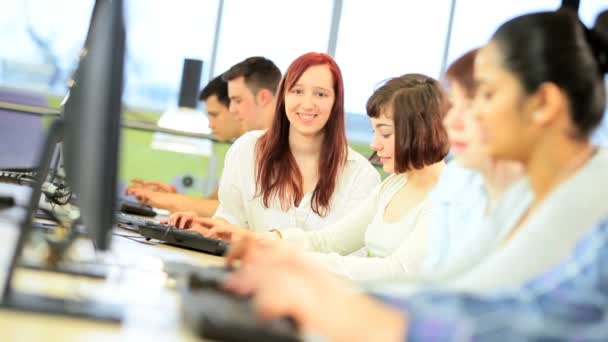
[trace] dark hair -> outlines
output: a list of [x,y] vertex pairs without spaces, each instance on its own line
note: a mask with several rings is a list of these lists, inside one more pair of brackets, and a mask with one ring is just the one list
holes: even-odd
[[446,71],[446,76],[448,83],[456,82],[462,87],[467,97],[473,98],[475,94],[474,67],[474,63],[479,47],[469,51],[457,59],[450,65]]
[[281,72],[277,66],[269,59],[257,56],[255,57],[250,57],[232,66],[229,70],[224,73],[223,80],[228,81],[233,80],[240,77],[244,77],[245,84],[255,95],[261,89],[267,89],[272,91],[273,95],[276,94],[277,86],[281,79]]
[[378,118],[385,109],[392,108],[395,127],[395,173],[402,173],[412,169],[421,169],[426,166],[443,160],[448,153],[449,145],[447,134],[442,121],[449,107],[446,95],[438,81],[430,77],[419,74],[407,74],[399,77],[390,79],[374,92],[368,100],[366,108],[369,117]]
[[516,74],[528,94],[535,92],[543,83],[550,82],[559,87],[569,99],[570,115],[577,129],[575,133],[578,138],[585,138],[598,126],[602,119],[605,108],[606,97],[603,74],[608,71],[608,41],[600,29],[601,24],[596,25],[597,29],[587,30],[575,14],[564,8],[554,12],[542,12],[525,15],[515,18],[500,26],[491,39],[496,42],[502,56],[502,63],[509,70]]
[[206,101],[210,97],[214,95],[217,96],[219,102],[225,106],[228,107],[230,103],[228,92],[227,82],[223,80],[222,75],[219,75],[210,81],[201,91],[199,95],[199,101]]
[[258,195],[263,196],[263,203],[268,208],[271,197],[278,196],[283,209],[289,208],[292,203],[299,203],[303,196],[303,182],[301,173],[292,154],[288,143],[290,123],[287,118],[284,99],[287,91],[291,90],[303,73],[310,67],[320,65],[327,65],[332,75],[335,100],[328,120],[324,128],[324,140],[322,144],[319,162],[319,178],[312,195],[311,203],[312,211],[323,217],[330,210],[330,201],[335,189],[340,171],[346,162],[348,154],[348,148],[345,130],[344,91],[342,74],[338,66],[331,56],[323,53],[306,53],[292,62],[279,86],[275,114],[271,127],[258,141],[256,145],[256,186]]

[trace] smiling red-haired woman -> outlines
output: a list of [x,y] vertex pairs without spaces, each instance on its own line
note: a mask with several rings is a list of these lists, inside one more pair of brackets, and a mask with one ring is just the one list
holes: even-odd
[[286,96],[298,82],[303,74],[312,67],[325,66],[332,79],[332,89],[334,96],[333,105],[324,126],[319,130],[312,130],[312,134],[318,135],[322,140],[318,164],[318,172],[319,178],[312,194],[312,210],[317,214],[324,216],[330,208],[330,201],[336,187],[337,179],[346,162],[348,154],[348,148],[345,130],[344,93],[343,81],[340,69],[334,60],[328,54],[314,53],[309,53],[299,57],[291,64],[278,88],[277,102],[275,118],[270,129],[259,140],[256,147],[256,179],[258,194],[262,196],[264,205],[268,207],[273,196],[278,196],[282,208],[288,208],[293,205],[298,205],[304,196],[302,174],[288,143],[290,133],[293,129],[286,110]]
[[271,126],[267,131],[253,131],[245,134],[232,145],[227,154],[218,194],[220,205],[213,219],[205,219],[176,215],[169,221],[180,227],[194,228],[204,234],[212,234],[229,241],[235,232],[246,233],[243,228],[259,232],[273,231],[271,236],[281,237],[281,231],[290,228],[297,228],[305,231],[322,229],[344,217],[349,211],[369,195],[380,182],[380,176],[366,158],[348,147],[345,129],[344,90],[342,75],[337,64],[329,55],[320,53],[307,53],[297,58],[289,67],[278,88],[276,109]]

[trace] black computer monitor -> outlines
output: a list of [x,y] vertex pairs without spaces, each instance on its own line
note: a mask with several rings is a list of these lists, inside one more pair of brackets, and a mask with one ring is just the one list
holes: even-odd
[[114,219],[115,203],[116,197],[122,97],[125,36],[121,0],[104,0],[96,2],[87,36],[79,64],[74,76],[68,99],[63,107],[64,130],[63,155],[67,181],[76,196],[77,204],[81,211],[81,219],[96,248],[100,250],[109,248],[110,232]]
[[17,309],[116,320],[120,319],[120,308],[111,305],[32,295],[12,290],[11,285],[15,270],[32,227],[32,220],[40,199],[43,183],[48,173],[56,144],[63,138],[63,157],[68,185],[75,191],[85,229],[99,250],[108,249],[110,233],[114,219],[114,213],[120,128],[125,36],[122,0],[96,0],[85,44],[67,101],[63,109],[63,117],[54,121],[49,129],[37,170],[36,180],[30,200],[4,281],[0,305]]

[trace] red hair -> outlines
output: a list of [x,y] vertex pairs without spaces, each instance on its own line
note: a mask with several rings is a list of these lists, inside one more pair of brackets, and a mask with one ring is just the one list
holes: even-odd
[[324,128],[324,137],[319,157],[318,181],[313,192],[311,202],[311,208],[317,215],[325,216],[330,209],[330,201],[336,187],[338,174],[346,163],[348,150],[345,128],[344,91],[342,74],[338,66],[331,56],[321,53],[308,53],[299,57],[291,63],[279,85],[277,93],[277,101],[274,118],[271,127],[265,134],[261,136],[256,145],[256,194],[263,197],[264,206],[268,209],[270,201],[277,196],[284,211],[301,201],[303,197],[303,179],[289,146],[289,132],[290,124],[287,117],[285,107],[285,93],[291,89],[308,68],[319,65],[327,65],[332,75],[335,99],[330,116]]

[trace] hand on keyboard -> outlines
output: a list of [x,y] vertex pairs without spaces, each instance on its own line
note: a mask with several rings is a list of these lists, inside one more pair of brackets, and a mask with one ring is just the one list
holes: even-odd
[[190,229],[197,220],[198,216],[194,211],[179,211],[181,212],[176,212],[169,216],[169,218],[162,220],[161,223],[171,225],[181,229]]
[[198,232],[204,236],[209,238],[222,240],[228,242],[236,241],[246,235],[256,234],[255,233],[230,223],[225,220],[218,218],[211,218],[199,217],[194,211],[188,211],[184,212],[177,212],[173,214],[166,220],[161,221],[161,222],[175,226],[181,229],[190,229]]
[[186,248],[194,249],[200,251],[216,255],[224,255],[229,246],[229,245],[222,241],[207,238],[198,232],[190,229],[179,229],[173,226],[159,223],[148,222],[144,225],[139,227],[139,233],[147,239],[156,239],[171,244]]
[[200,225],[206,228],[202,234],[209,238],[218,239],[228,242],[232,242],[241,239],[245,236],[252,236],[256,235],[256,233],[233,224],[229,223],[223,219],[203,218],[199,218],[196,222],[197,225]]
[[230,269],[222,267],[198,267],[191,269],[186,279],[185,289],[182,293],[182,302],[183,316],[186,322],[196,333],[202,337],[220,341],[261,341],[294,342],[300,340],[297,334],[297,328],[293,320],[282,318],[269,321],[262,321],[256,316],[253,302],[248,298],[238,297],[222,290],[225,278],[231,273]]
[[134,189],[147,189],[158,192],[177,193],[175,186],[171,185],[158,181],[147,181],[140,179],[135,178],[131,180],[131,183],[127,189],[127,191]]

